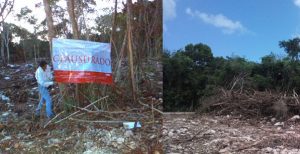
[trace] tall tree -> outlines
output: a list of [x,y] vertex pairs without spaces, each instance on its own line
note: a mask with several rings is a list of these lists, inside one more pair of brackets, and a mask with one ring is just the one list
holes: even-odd
[[132,42],[132,37],[131,20],[131,14],[132,0],[127,0],[127,32],[128,48],[129,64],[130,72],[131,82],[132,92],[132,96],[135,103],[136,101],[136,88],[135,81],[133,61],[133,57]]
[[78,26],[75,14],[75,1],[73,0],[67,0],[67,8],[69,15],[72,27],[73,33],[73,38],[75,39],[79,39],[80,35],[79,33]]
[[46,13],[46,18],[48,30],[48,38],[50,46],[50,54],[52,58],[52,40],[56,35],[53,22],[52,11],[50,5],[50,0],[43,0],[45,13]]
[[[4,24],[5,20],[7,17],[11,12],[13,8],[15,0],[1,0],[0,5],[0,31],[3,31],[4,29]],[[4,34],[2,33],[1,45],[1,49],[0,56],[2,60],[2,63],[6,63],[4,51],[4,48],[5,42],[3,38],[5,38]]]
[[281,41],[280,40],[279,45],[282,49],[283,47],[285,51],[288,55],[293,61],[298,61],[299,59],[300,45],[299,47],[300,39],[300,38],[297,37],[297,38],[286,40],[288,41]]
[[[67,8],[69,15],[70,20],[71,22],[73,34],[73,38],[75,39],[79,39],[80,33],[79,35],[78,25],[75,14],[75,1],[73,0],[67,0]],[[81,102],[82,98],[80,96],[79,92],[81,89],[79,85],[80,84],[76,84],[75,94],[76,96],[77,102]]]

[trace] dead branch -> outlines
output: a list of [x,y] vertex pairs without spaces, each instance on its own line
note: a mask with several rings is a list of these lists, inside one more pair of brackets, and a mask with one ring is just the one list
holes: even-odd
[[46,128],[46,126],[47,126],[55,119],[60,115],[66,111],[63,111],[58,114],[53,118],[46,124],[45,123],[44,128]]
[[[108,96],[106,96],[104,97],[99,99],[90,104],[83,108],[85,109],[89,107],[102,100],[108,98]],[[56,124],[67,119],[76,114],[80,112],[81,111],[77,111],[64,118],[54,123]]]
[[153,107],[151,107],[148,105],[143,103],[139,100],[138,102],[142,105],[152,109],[160,113],[161,114],[165,114],[163,112]]
[[110,124],[122,124],[123,122],[127,122],[125,121],[96,121],[88,120],[78,119],[70,118],[70,120],[79,121],[80,122],[95,123]]

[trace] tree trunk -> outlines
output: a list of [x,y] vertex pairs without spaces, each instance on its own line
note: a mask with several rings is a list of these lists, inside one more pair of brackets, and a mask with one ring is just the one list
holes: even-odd
[[127,0],[127,32],[128,48],[129,63],[130,73],[131,81],[132,93],[133,101],[136,102],[136,91],[135,78],[134,74],[133,59],[132,42],[132,38],[131,21],[131,10],[132,0]]
[[123,58],[126,45],[127,33],[127,31],[125,31],[125,33],[122,45],[119,56],[116,58],[118,58],[116,63],[115,72],[115,82],[118,82],[120,78],[121,72],[120,67],[121,69],[121,65]]
[[[56,35],[53,23],[52,11],[50,5],[50,0],[43,0],[45,13],[46,13],[46,18],[48,30],[48,37],[50,48],[50,53],[52,59],[52,40]],[[68,96],[68,90],[65,88],[64,84],[59,84],[60,93],[61,97],[62,95],[63,97],[64,102],[66,100],[66,96]],[[66,91],[66,95],[63,95],[63,91]]]
[[[80,33],[79,35],[78,25],[75,14],[75,4],[74,0],[67,0],[67,8],[70,19],[72,25],[73,37],[75,39],[79,39],[79,37]],[[80,93],[81,89],[84,89],[82,88],[81,88],[80,84],[76,84],[75,91],[75,96],[78,103],[83,102],[83,97]]]
[[113,50],[115,51],[115,57],[118,57],[118,54],[116,45],[114,40],[115,38],[116,24],[117,9],[117,0],[115,0],[114,13],[113,15],[112,28],[110,39],[110,42],[114,48]]
[[74,8],[75,10],[75,4],[74,0],[67,0],[67,8],[69,15],[72,26],[73,34],[73,38],[75,39],[79,39],[79,33],[77,21],[75,15]]
[[35,64],[37,64],[36,57],[37,59],[36,49],[36,45],[34,43],[34,50],[33,48],[34,52],[34,56]]
[[9,28],[6,24],[4,27],[3,34],[4,32],[4,39],[6,48],[7,56],[7,63],[10,63],[10,56],[9,43],[10,39],[9,41]]
[[1,54],[2,64],[5,64],[6,63],[4,51],[4,43],[5,45],[4,40],[4,34],[2,30],[1,37]]
[[48,30],[48,38],[50,46],[50,54],[52,58],[52,39],[56,36],[54,27],[53,22],[52,11],[50,5],[50,1],[48,0],[43,0],[45,13],[46,13],[46,18]]

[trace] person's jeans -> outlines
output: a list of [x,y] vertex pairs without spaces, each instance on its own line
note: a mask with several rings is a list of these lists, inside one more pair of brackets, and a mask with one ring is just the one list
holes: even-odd
[[39,84],[38,87],[41,98],[35,113],[36,115],[40,115],[40,111],[43,105],[44,101],[46,101],[46,114],[48,118],[51,118],[53,116],[52,107],[52,102],[49,92],[46,87],[44,87]]

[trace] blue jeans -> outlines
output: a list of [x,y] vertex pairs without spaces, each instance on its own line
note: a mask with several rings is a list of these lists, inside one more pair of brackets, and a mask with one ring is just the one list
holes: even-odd
[[52,107],[52,101],[49,93],[46,87],[44,87],[39,84],[38,87],[41,98],[37,108],[36,111],[36,115],[39,115],[40,113],[40,111],[43,105],[44,101],[46,101],[46,114],[48,118],[51,118],[53,116]]

